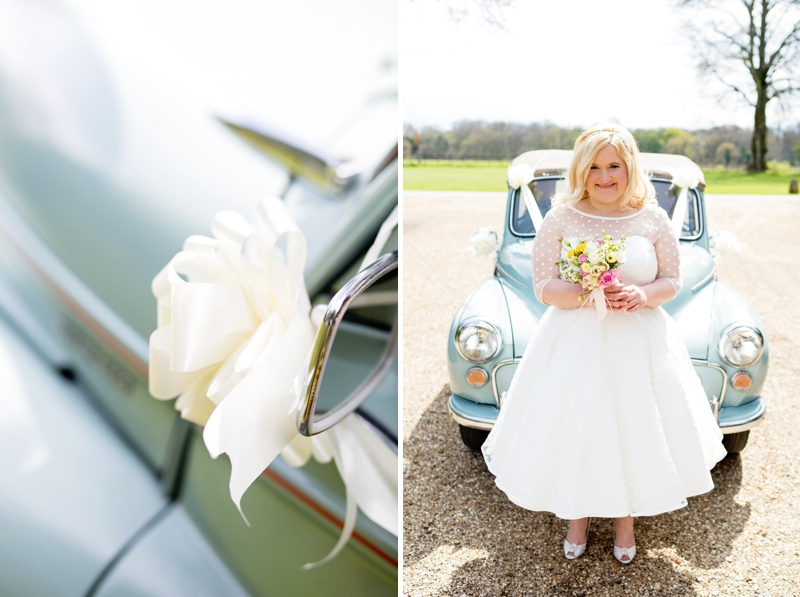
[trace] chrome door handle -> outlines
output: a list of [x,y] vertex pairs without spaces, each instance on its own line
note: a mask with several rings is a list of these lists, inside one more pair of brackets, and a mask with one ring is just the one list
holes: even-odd
[[306,436],[312,436],[328,429],[351,413],[369,397],[381,383],[390,369],[397,350],[398,337],[397,320],[393,323],[391,336],[377,365],[352,393],[333,409],[316,418],[315,411],[321,381],[336,332],[345,313],[353,301],[375,282],[398,267],[398,252],[395,251],[382,256],[351,278],[334,296],[329,303],[317,333],[307,371],[308,383],[305,396],[297,414],[296,425],[299,433]]

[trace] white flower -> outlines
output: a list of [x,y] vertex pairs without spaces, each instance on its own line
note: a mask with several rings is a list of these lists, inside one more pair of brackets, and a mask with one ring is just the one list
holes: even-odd
[[609,268],[604,264],[598,264],[590,266],[589,273],[592,276],[598,277]]
[[[593,265],[601,263],[605,261],[605,256],[603,251],[595,250],[589,254],[588,258],[588,262]],[[594,246],[593,243],[589,243]],[[587,247],[589,246],[587,243]]]
[[499,240],[497,234],[488,228],[483,227],[474,231],[470,236],[471,246],[473,253],[481,255],[489,255],[496,251],[499,244]]

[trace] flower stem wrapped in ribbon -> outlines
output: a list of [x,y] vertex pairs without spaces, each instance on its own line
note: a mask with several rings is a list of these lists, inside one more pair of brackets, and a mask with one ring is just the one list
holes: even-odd
[[301,436],[296,429],[296,411],[319,321],[314,321],[303,275],[307,251],[306,240],[279,198],[267,198],[258,207],[254,226],[237,213],[228,211],[216,214],[211,226],[213,237],[190,236],[181,250],[154,279],[151,287],[158,302],[158,327],[150,339],[150,394],[159,399],[178,397],[175,406],[184,418],[204,426],[203,438],[212,458],[227,452],[231,462],[230,495],[241,513],[241,496],[279,454],[294,467],[304,464],[312,454],[321,462],[334,460],[346,485],[347,505],[343,534],[331,553],[318,564],[328,561],[342,549],[355,524],[356,508],[397,536],[397,455],[368,431],[361,420],[352,413],[334,427],[311,438]]
[[604,289],[619,278],[619,267],[626,261],[625,242],[625,236],[616,242],[603,231],[603,237],[599,239],[588,237],[579,240],[574,244],[566,239],[558,239],[562,246],[563,258],[555,263],[559,268],[559,277],[566,281],[581,285],[584,290],[578,298],[583,301],[591,298],[596,306],[598,316],[598,320],[602,320],[607,313]]

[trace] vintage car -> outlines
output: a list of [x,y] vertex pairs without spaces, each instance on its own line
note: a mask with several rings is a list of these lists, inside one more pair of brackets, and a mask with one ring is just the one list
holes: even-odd
[[[680,239],[682,288],[678,296],[663,306],[678,324],[693,363],[724,436],[724,444],[729,453],[738,453],[745,447],[750,431],[765,415],[765,402],[761,394],[768,367],[768,345],[764,327],[753,307],[716,278],[715,253],[704,204],[702,171],[688,158],[675,155],[643,154],[644,166],[651,172],[659,203],[672,218]],[[503,237],[497,249],[494,275],[484,281],[464,300],[453,320],[448,341],[448,363],[451,393],[448,411],[459,426],[463,442],[472,449],[479,449],[497,418],[505,394],[534,329],[548,307],[536,300],[532,287],[531,248],[536,232],[519,188],[509,187]],[[572,151],[548,150],[526,152],[512,161],[512,167],[525,163],[535,170],[528,185],[543,216],[550,209],[550,199],[564,184],[564,172],[571,161]]]
[[[312,302],[344,309],[321,380],[317,413],[338,407],[366,378],[370,391],[355,413],[381,445],[396,455],[398,431],[397,358],[369,377],[390,343],[397,314],[397,233],[386,240],[382,270],[366,281],[358,273],[365,254],[398,202],[397,115],[396,89],[375,87],[367,60],[375,62],[376,80],[385,69],[381,49],[358,45],[390,41],[396,28],[396,4],[384,2],[388,35],[358,36],[361,13],[314,0],[262,8],[251,2],[220,2],[194,6],[173,2],[139,3],[0,0],[0,373],[0,594],[8,597],[324,595],[397,595],[398,537],[360,512],[351,538],[335,559],[311,570],[301,568],[331,552],[341,533],[346,512],[345,487],[334,463],[311,462],[296,469],[278,457],[245,493],[240,514],[229,495],[229,458],[210,458],[199,427],[181,418],[172,401],[155,400],[148,392],[148,338],[156,327],[156,303],[150,283],[191,234],[207,234],[215,213],[232,209],[252,221],[263,196],[279,195],[308,241],[305,281]],[[197,97],[202,88],[179,89],[191,72],[174,69],[182,57],[198,55],[218,78],[239,89],[260,78],[268,79],[272,97],[296,92],[300,111],[316,106],[308,120],[272,105],[273,119],[242,101],[239,112],[205,109],[220,98]],[[325,58],[309,50],[312,64],[335,63],[338,69],[306,83],[301,41],[291,52],[277,52],[299,38],[295,28],[327,46]],[[252,69],[265,30],[270,30],[277,50]],[[339,86],[312,97],[306,92],[321,81]],[[327,130],[317,138],[305,126],[326,121]],[[252,71],[235,79],[239,59]],[[258,22],[266,9],[274,12],[275,22]],[[219,45],[220,56],[208,49],[203,38]],[[365,2],[363,9],[375,12],[379,3]]]

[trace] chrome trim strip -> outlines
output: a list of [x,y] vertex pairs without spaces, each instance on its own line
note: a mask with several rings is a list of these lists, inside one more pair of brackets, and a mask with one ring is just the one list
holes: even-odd
[[694,292],[705,286],[709,282],[716,277],[716,267],[714,266],[709,274],[691,288],[691,292]]
[[721,407],[727,390],[728,382],[728,375],[726,370],[718,363],[696,359],[691,359],[692,364],[698,366],[704,366],[719,370],[723,376],[723,383],[720,395],[715,403],[711,402],[710,404],[716,420],[718,421],[719,408]]
[[[717,348],[720,355],[728,364],[737,369],[743,369],[755,365],[760,360],[763,355],[765,344],[763,333],[757,328],[747,323],[735,322],[723,329],[721,333]],[[748,365],[744,366],[731,363],[728,360],[724,352],[724,341],[727,335],[739,328],[746,328],[755,332],[761,339],[761,346],[758,355],[754,361]]]
[[490,421],[485,419],[475,420],[465,418],[455,413],[450,405],[450,401],[448,399],[448,408],[451,418],[456,421],[460,425],[476,429],[491,430],[494,425],[494,421]]
[[392,327],[392,334],[378,363],[372,371],[347,398],[334,408],[315,419],[316,404],[323,374],[336,332],[348,308],[355,299],[378,280],[398,268],[398,251],[384,255],[359,272],[344,285],[331,300],[324,315],[316,337],[307,371],[308,384],[304,398],[296,417],[297,431],[306,436],[312,436],[328,429],[352,412],[369,397],[383,380],[391,368],[397,349],[398,325],[396,320]]
[[[143,379],[148,379],[147,342],[76,277],[46,245],[29,228],[27,224],[4,200],[0,199],[0,231],[32,276],[61,306],[70,315],[83,326],[102,344]],[[87,309],[87,302],[92,310]]]
[[701,213],[700,206],[700,199],[696,189],[689,189],[689,192],[693,194],[696,208],[696,212],[699,224],[699,229],[697,234],[692,236],[682,236],[678,239],[684,241],[694,242],[702,238],[705,231],[705,222],[704,211]]
[[718,424],[719,424],[719,420],[720,400],[716,395],[712,395],[713,400],[711,402],[712,412]]
[[286,167],[291,175],[311,180],[324,187],[338,193],[352,186],[360,172],[356,164],[349,164],[326,151],[286,132],[262,122],[256,123],[218,114],[217,119],[236,134]]
[[766,405],[763,397],[761,397],[762,408],[758,410],[752,418],[746,419],[735,420],[728,424],[720,427],[724,435],[745,431],[753,428],[760,424],[766,413]]
[[522,360],[514,358],[513,359],[502,361],[496,364],[492,371],[491,375],[492,381],[492,387],[496,405],[498,409],[502,408],[502,404],[500,395],[498,391],[496,378],[496,374],[499,369],[504,366],[513,364],[517,364]]
[[515,279],[496,262],[495,264],[496,270],[500,272],[504,279],[506,279],[512,283],[525,290],[525,285]]
[[[513,235],[519,238],[535,238],[536,234],[536,230],[532,233],[521,233],[516,230],[513,225],[514,219],[513,209],[507,207],[508,223],[509,229]],[[557,180],[564,179],[564,174],[559,175],[548,175],[535,177],[534,180],[538,181],[541,180],[555,179]],[[512,189],[509,186],[509,191],[511,191],[511,208],[516,204],[517,198],[520,194],[520,189]]]

